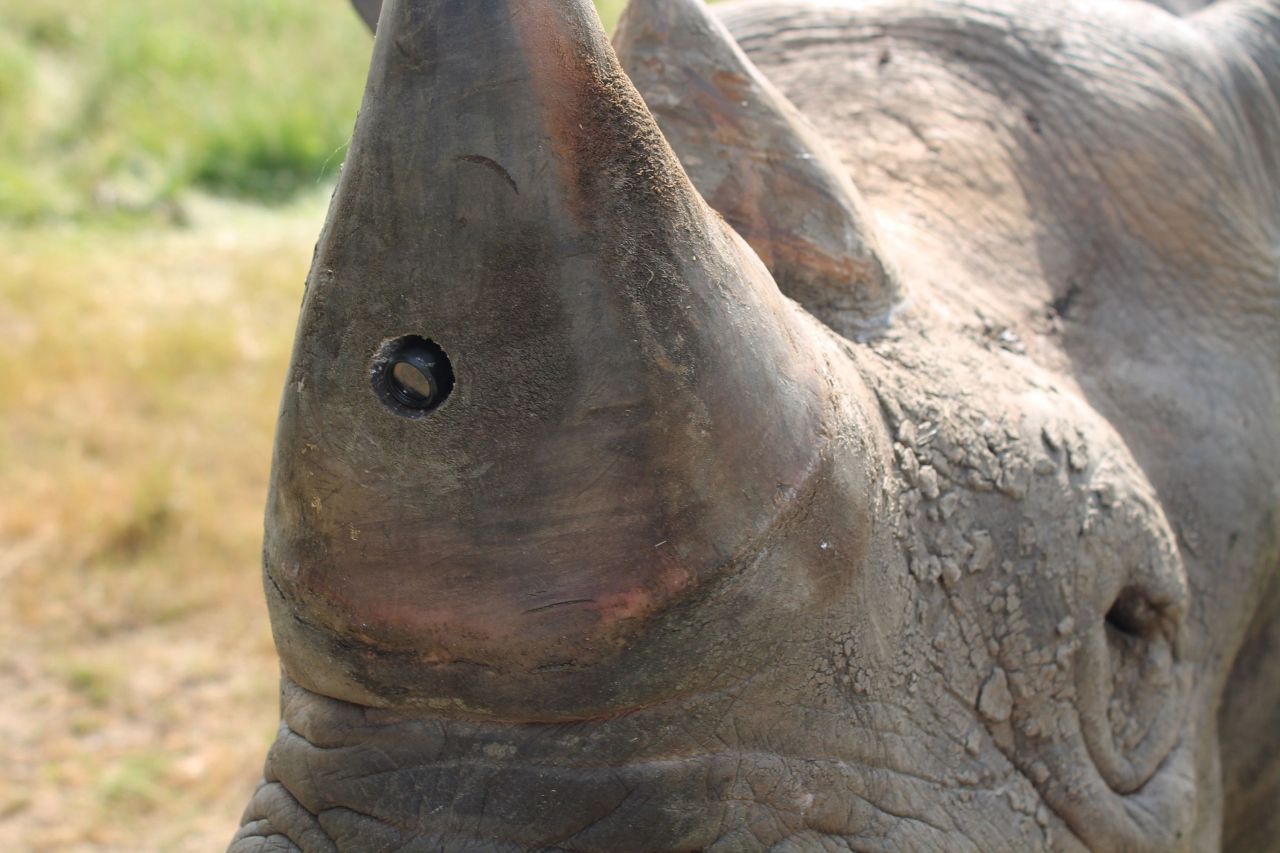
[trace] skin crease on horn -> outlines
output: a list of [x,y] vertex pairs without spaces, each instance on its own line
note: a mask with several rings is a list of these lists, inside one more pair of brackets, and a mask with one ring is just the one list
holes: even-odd
[[[392,0],[381,13],[366,100],[316,254],[283,403],[266,524],[265,585],[283,671],[280,732],[231,850],[976,850],[1276,850],[1280,831],[1280,601],[1280,8],[1274,0],[1240,0],[1171,11],[1143,2],[743,2],[706,9],[695,0],[635,0],[617,44],[642,93],[624,75],[588,2],[557,0]],[[879,291],[897,308],[878,335],[849,320]],[[865,262],[842,296],[830,259]],[[793,198],[814,189],[813,224]]]

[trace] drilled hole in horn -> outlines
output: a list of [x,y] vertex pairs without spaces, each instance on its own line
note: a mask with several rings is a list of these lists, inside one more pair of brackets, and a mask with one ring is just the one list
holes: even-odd
[[384,343],[375,357],[372,372],[372,383],[375,392],[384,405],[398,415],[415,418],[424,416],[436,410],[447,401],[455,386],[455,378],[450,360],[442,348],[432,340],[420,336],[410,335]]

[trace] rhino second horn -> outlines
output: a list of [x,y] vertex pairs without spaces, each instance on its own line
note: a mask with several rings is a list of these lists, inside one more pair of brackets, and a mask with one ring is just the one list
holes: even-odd
[[381,10],[382,0],[352,0],[352,4],[359,15],[371,32],[376,31],[377,23]]
[[781,92],[764,77],[702,0],[631,0],[613,40],[619,57],[702,196],[748,241],[770,269],[780,288],[837,331],[853,335],[884,323],[900,298],[897,276],[882,251],[869,214],[844,165]]

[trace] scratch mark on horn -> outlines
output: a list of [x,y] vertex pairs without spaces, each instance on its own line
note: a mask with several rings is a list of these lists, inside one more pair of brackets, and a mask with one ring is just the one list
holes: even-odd
[[497,174],[509,185],[516,195],[520,194],[519,186],[506,168],[491,158],[477,154],[456,156],[455,161],[470,163],[482,166]]

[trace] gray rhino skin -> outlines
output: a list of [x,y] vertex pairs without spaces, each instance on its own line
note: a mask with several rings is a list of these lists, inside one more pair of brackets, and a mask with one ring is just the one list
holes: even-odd
[[[382,10],[365,103],[314,260],[280,419],[267,525],[264,583],[283,666],[281,729],[232,851],[1267,850],[1280,845],[1280,2],[1237,0],[1206,6],[1028,0],[733,3],[709,10],[695,0],[633,0],[611,49],[587,0],[390,0]],[[416,398],[389,393],[406,335],[432,339],[452,363],[452,394],[441,355],[422,368],[439,382]]]

